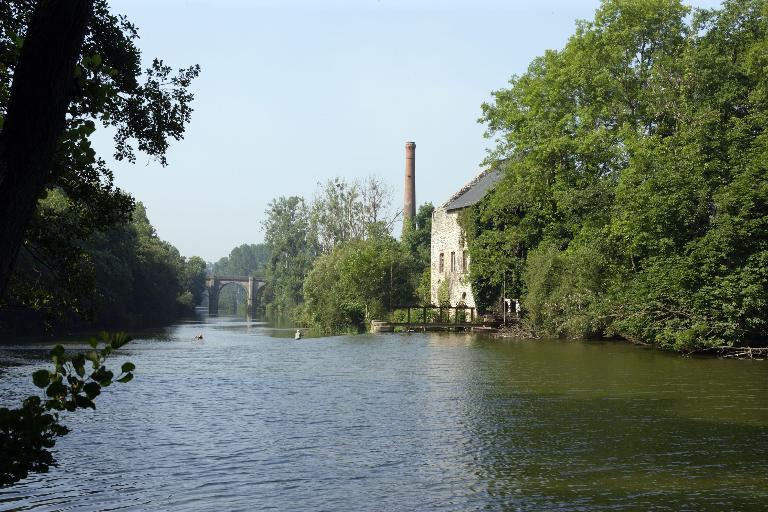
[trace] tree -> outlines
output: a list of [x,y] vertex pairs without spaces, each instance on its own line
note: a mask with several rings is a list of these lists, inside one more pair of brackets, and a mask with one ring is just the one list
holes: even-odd
[[205,290],[206,272],[206,262],[200,256],[191,256],[184,264],[182,275],[182,286],[184,293],[189,295],[191,302],[185,303],[189,306],[194,307],[200,304],[202,300],[202,295]]
[[592,21],[581,22],[563,50],[546,52],[483,106],[483,121],[497,144],[488,163],[505,169],[498,187],[461,216],[472,259],[471,280],[478,305],[487,307],[495,301],[502,287],[522,298],[533,327],[561,336],[615,335],[681,350],[768,339],[768,324],[764,319],[768,302],[767,245],[768,174],[765,163],[768,90],[765,73],[768,24],[765,0],[729,0],[719,10],[691,10],[676,0],[604,0]]
[[271,202],[266,212],[266,219],[263,224],[265,231],[265,242],[270,254],[267,272],[269,284],[268,301],[273,310],[280,315],[291,314],[303,301],[303,283],[318,253],[316,238],[311,229],[309,208],[301,197],[293,196],[288,198],[281,197]]
[[328,253],[337,245],[343,242],[356,239],[364,239],[377,233],[390,234],[396,217],[391,211],[391,189],[383,181],[371,175],[361,182],[356,180],[349,182],[339,176],[321,185],[311,206],[312,231],[316,234],[320,250],[324,253]]
[[228,256],[222,258],[214,264],[213,271],[214,275],[227,275],[248,276],[260,273],[266,269],[269,259],[269,250],[266,244],[243,244],[232,249]]
[[33,249],[26,247],[21,253],[4,302],[9,313],[2,320],[4,330],[27,333],[38,327],[50,332],[80,327],[134,327],[165,322],[182,314],[190,314],[201,300],[205,278],[205,264],[200,257],[183,258],[175,247],[159,238],[149,220],[144,205],[137,203],[132,213],[133,221],[117,223],[103,230],[82,229],[81,218],[87,214],[59,190],[54,188],[39,205],[36,219],[55,219],[56,229],[33,222],[27,236],[45,242]]
[[431,300],[431,237],[432,215],[435,207],[430,203],[424,203],[419,208],[415,217],[405,224],[401,240],[401,245],[410,255],[414,263],[412,278],[418,301],[424,304],[429,304]]
[[105,0],[9,0],[0,7],[0,187],[0,295],[4,293],[27,227],[37,208],[37,202],[48,187],[60,187],[70,198],[91,210],[91,224],[94,229],[127,218],[132,209],[132,199],[112,187],[112,174],[92,150],[89,138],[98,122],[116,128],[116,158],[135,160],[134,146],[164,163],[169,138],[180,139],[191,114],[189,86],[200,70],[196,65],[173,76],[171,68],[156,59],[145,73],[145,82],[140,84],[141,69],[140,54],[133,41],[137,36],[136,28],[124,18],[111,15]]
[[329,332],[351,328],[362,330],[372,318],[382,318],[393,306],[411,302],[414,292],[412,280],[414,262],[408,253],[391,237],[347,241],[339,245],[330,253],[320,256],[304,282],[305,314],[309,322]]
[[425,203],[420,206],[414,219],[407,223],[403,231],[402,244],[420,264],[423,267],[428,267],[430,263],[431,253],[431,237],[432,215],[434,211],[434,206],[430,203]]
[[0,135],[0,237],[4,241],[0,246],[0,296],[4,291],[27,225],[35,210],[36,202],[47,182],[57,143],[64,129],[66,111],[69,101],[69,90],[76,60],[82,45],[93,2],[85,0],[66,1],[46,0],[39,3],[32,16],[14,73]]
[[[308,205],[302,197],[281,197],[271,202],[267,211],[267,218],[264,223],[266,248],[270,257],[267,269],[268,282],[264,295],[269,311],[284,315],[296,313],[304,302],[304,283],[318,256],[331,253],[337,247],[349,241],[389,238],[396,216],[391,213],[391,190],[386,184],[374,176],[369,176],[363,181],[348,181],[339,177],[329,180],[323,185],[318,184],[318,190],[312,203]],[[218,263],[229,266],[233,255],[227,259],[223,259]]]

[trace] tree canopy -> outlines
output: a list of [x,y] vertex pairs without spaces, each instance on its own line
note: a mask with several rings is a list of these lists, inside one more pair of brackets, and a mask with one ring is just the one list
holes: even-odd
[[[115,159],[134,161],[138,150],[166,164],[165,154],[171,139],[180,139],[191,116],[191,81],[199,74],[199,66],[193,66],[175,71],[158,58],[142,71],[141,53],[136,46],[137,28],[125,17],[112,14],[105,0],[10,0],[0,3],[0,229],[4,242],[0,251],[0,295],[3,291],[38,201],[50,189],[60,189],[83,213],[79,230],[97,230],[128,219],[133,209],[133,198],[113,186],[113,174],[92,148],[91,137],[98,125],[115,129]],[[23,246],[35,246],[41,241],[27,238]]]
[[768,139],[766,135],[768,96],[768,4],[763,0],[726,0],[719,10],[691,10],[677,0],[604,0],[592,21],[580,22],[563,50],[546,52],[484,105],[482,121],[497,144],[488,162],[505,168],[504,178],[494,191],[462,217],[472,257],[471,279],[478,301],[487,308],[495,302],[502,284],[522,299],[534,326],[551,334],[568,336],[617,335],[681,350],[765,339],[768,334],[765,312],[768,305]]
[[313,324],[329,332],[350,328],[361,329],[374,318],[383,318],[393,306],[412,303],[413,289],[412,280],[414,261],[392,237],[386,237],[351,240],[338,245],[332,252],[320,256],[313,266],[304,283],[305,317]]
[[422,205],[416,218],[406,226],[402,242],[397,242],[391,234],[397,214],[392,212],[390,187],[378,178],[370,176],[362,181],[350,181],[335,177],[320,186],[312,202],[308,203],[301,197],[281,197],[270,202],[265,223],[265,243],[270,255],[267,271],[268,283],[265,297],[268,315],[285,316],[319,327],[328,332],[349,329],[361,330],[371,318],[380,317],[392,306],[418,301],[417,288],[424,294],[424,282],[429,283],[429,256],[432,204]]
[[[91,138],[98,125],[115,131],[115,159],[135,161],[137,150],[166,164],[165,154],[171,139],[181,139],[192,112],[190,85],[199,72],[198,65],[175,71],[157,58],[143,71],[141,54],[136,46],[137,28],[125,17],[111,13],[106,0],[11,0],[0,3],[0,232],[3,242],[0,252],[0,305],[17,313],[10,316],[21,322],[24,310],[42,314],[49,326],[71,324],[75,316],[105,324],[155,322],[177,313],[182,302],[188,309],[200,300],[201,259],[184,260],[173,247],[157,238],[141,205],[135,205],[132,197],[114,186],[112,172],[92,148]],[[46,147],[37,134],[43,130],[52,143]],[[131,300],[148,308],[131,306]]]

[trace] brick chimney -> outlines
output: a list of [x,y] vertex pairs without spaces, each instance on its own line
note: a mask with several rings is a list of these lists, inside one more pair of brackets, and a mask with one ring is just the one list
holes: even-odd
[[406,142],[405,147],[406,158],[405,165],[404,203],[403,218],[404,223],[415,217],[416,211],[415,186],[415,152],[416,146],[415,142]]

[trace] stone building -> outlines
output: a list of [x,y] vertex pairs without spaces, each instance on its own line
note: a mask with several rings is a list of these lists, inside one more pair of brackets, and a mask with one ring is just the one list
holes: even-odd
[[457,192],[442,206],[435,208],[432,218],[431,239],[431,303],[439,304],[441,289],[443,296],[447,290],[451,305],[463,304],[470,307],[476,307],[468,276],[470,262],[466,244],[457,216],[462,210],[479,202],[498,181],[502,172],[497,168],[491,168],[482,172]]

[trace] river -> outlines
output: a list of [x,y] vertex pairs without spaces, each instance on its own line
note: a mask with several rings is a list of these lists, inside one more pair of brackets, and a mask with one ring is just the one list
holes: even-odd
[[[55,452],[59,467],[0,491],[0,510],[77,511],[138,510],[164,511],[307,510],[327,511],[606,510],[768,510],[768,362],[687,358],[616,342],[502,341],[469,334],[394,334],[327,337],[292,340],[292,331],[272,329],[262,324],[224,318],[206,322],[177,324],[158,334],[142,336],[118,352],[113,367],[128,358],[137,365],[136,378],[130,384],[110,386],[97,400],[97,411],[81,411],[65,420],[73,431],[58,442]],[[0,404],[8,406],[34,391],[29,374],[42,365],[49,344],[0,344]],[[202,343],[192,342],[197,333],[205,335]]]

